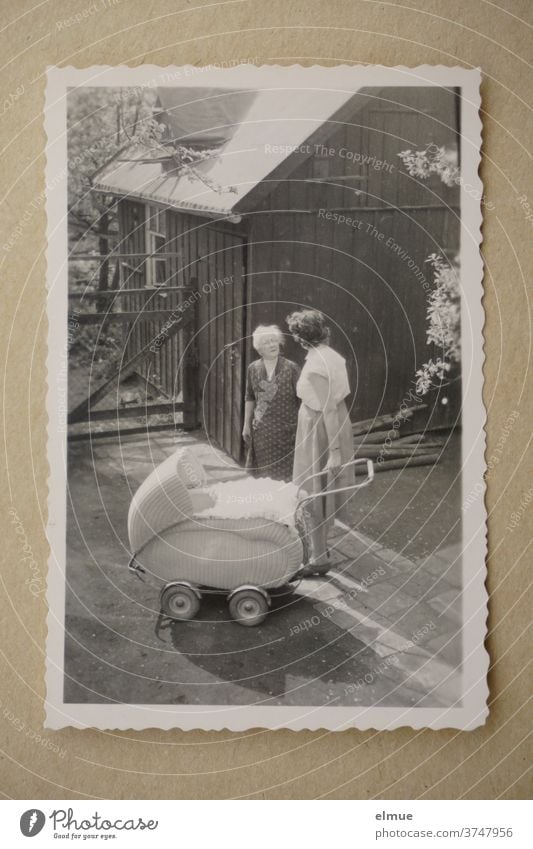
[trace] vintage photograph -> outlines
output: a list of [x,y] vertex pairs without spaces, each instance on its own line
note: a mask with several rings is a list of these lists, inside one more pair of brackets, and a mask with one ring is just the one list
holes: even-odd
[[47,726],[118,728],[313,728],[476,727],[486,720],[485,482],[480,232],[481,218],[479,72],[455,68],[255,67],[252,61],[233,67],[49,69],[46,101],[48,254],[48,386],[49,528]]

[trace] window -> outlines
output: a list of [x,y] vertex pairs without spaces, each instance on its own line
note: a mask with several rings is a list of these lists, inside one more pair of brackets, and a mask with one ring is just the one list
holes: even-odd
[[167,285],[167,267],[166,258],[157,256],[157,252],[164,252],[166,248],[166,210],[150,205],[147,206],[146,229],[146,250],[149,255],[146,263],[147,273],[147,278],[146,283],[147,287],[161,287]]

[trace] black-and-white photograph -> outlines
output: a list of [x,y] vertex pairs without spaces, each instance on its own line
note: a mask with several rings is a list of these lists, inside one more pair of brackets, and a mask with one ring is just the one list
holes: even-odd
[[124,728],[301,728],[476,727],[486,720],[484,448],[482,374],[478,72],[452,69],[252,67],[50,69],[46,107],[48,213],[50,540],[48,679],[48,724]]

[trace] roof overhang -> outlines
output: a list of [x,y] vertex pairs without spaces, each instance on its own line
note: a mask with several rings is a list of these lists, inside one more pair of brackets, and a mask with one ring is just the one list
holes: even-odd
[[[94,190],[126,198],[144,200],[209,218],[236,216],[254,208],[261,196],[273,190],[276,179],[282,179],[296,167],[300,161],[313,153],[309,140],[318,143],[330,135],[334,124],[343,121],[353,108],[354,91],[279,88],[257,91],[228,89],[226,95],[230,99],[223,108],[225,94],[219,89],[201,89],[202,97],[190,96],[195,89],[183,89],[182,106],[190,111],[192,102],[198,110],[194,124],[189,121],[189,131],[196,133],[231,131],[226,142],[217,149],[215,154],[195,167],[193,173],[179,168],[163,149],[151,150],[141,145],[134,145],[125,151],[121,151],[93,177]],[[216,124],[224,107],[229,125],[221,127]],[[173,110],[179,115],[179,99],[176,94]],[[212,99],[218,104],[215,112],[207,107]],[[238,97],[242,97],[241,108],[237,109]]]

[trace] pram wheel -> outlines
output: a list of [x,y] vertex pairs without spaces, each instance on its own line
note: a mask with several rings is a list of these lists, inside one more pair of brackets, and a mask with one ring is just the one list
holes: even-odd
[[236,592],[230,597],[228,606],[231,617],[239,624],[246,627],[251,627],[259,625],[266,619],[268,612],[268,601],[259,590],[249,589],[243,589]]
[[161,609],[164,614],[173,619],[186,621],[195,618],[200,608],[200,599],[192,587],[184,583],[168,584],[163,590],[161,594]]

